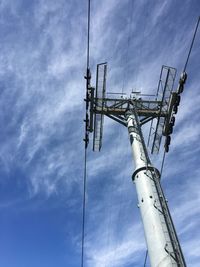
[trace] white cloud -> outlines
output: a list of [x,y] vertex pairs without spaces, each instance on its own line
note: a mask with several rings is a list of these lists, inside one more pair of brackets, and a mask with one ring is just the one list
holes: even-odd
[[[10,115],[4,126],[0,152],[1,163],[8,173],[16,163],[26,173],[31,197],[41,193],[48,197],[63,190],[66,196],[70,196],[74,183],[81,189],[83,162],[83,145],[82,138],[84,132],[82,120],[84,111],[85,82],[82,77],[85,70],[86,38],[86,7],[76,1],[77,6],[69,1],[44,1],[35,2],[33,16],[26,22],[32,25],[26,26],[24,17],[19,18],[19,6],[12,1],[1,1],[1,9],[9,9],[20,25],[21,33],[13,42],[1,42],[0,69],[1,79],[14,81],[7,89],[3,88],[0,101],[6,114]],[[145,247],[141,225],[137,225],[139,218],[125,217],[120,225],[120,234],[115,228],[119,221],[119,213],[127,209],[129,213],[136,214],[136,197],[131,180],[131,173],[134,167],[132,163],[131,150],[126,129],[106,119],[104,126],[103,148],[100,154],[90,154],[88,164],[88,187],[87,204],[92,206],[89,217],[86,252],[88,265],[97,267],[112,266],[123,266],[141,261]],[[197,238],[191,238],[190,231],[197,231],[198,226],[194,218],[199,214],[198,173],[194,173],[189,164],[193,164],[198,156],[199,112],[198,82],[187,82],[176,122],[175,132],[173,136],[171,150],[166,163],[164,184],[169,195],[173,200],[172,210],[184,247],[189,263],[198,258],[197,250],[192,248],[198,245]],[[147,7],[144,2],[134,4],[131,39],[127,71],[126,92],[135,87],[142,88],[143,92],[149,92],[156,88],[162,63],[182,68],[191,33],[187,31],[187,25],[175,24],[168,17],[172,7],[172,1],[154,3],[154,7],[149,5],[148,17],[141,30],[141,24],[144,19],[140,12]],[[128,1],[113,1],[92,1],[91,32],[91,64],[93,70],[95,63],[110,58],[108,78],[108,91],[121,91],[123,76],[124,57],[127,47],[128,19],[127,15]],[[191,177],[196,175],[191,184],[183,181],[183,187],[177,187],[183,170]],[[96,221],[96,229],[91,223],[94,217],[102,218],[105,214],[105,218]],[[95,84],[95,70],[92,74],[92,83]],[[108,216],[113,206],[117,210]],[[193,94],[188,88],[195,88]],[[102,207],[106,208],[101,217]],[[188,154],[188,167],[185,162]],[[162,17],[167,18],[163,23]],[[1,17],[1,22],[6,19]]]

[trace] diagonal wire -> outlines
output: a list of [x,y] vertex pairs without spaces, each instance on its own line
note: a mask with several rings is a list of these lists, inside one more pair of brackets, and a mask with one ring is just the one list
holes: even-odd
[[187,67],[187,66],[190,56],[193,46],[196,35],[198,28],[200,20],[200,16],[199,15],[198,19],[194,33],[193,37],[189,51],[185,64],[183,72],[184,70],[184,73],[186,69]]
[[[195,29],[192,40],[188,54],[184,67],[183,72],[185,72],[187,67],[188,63],[191,53],[195,39],[199,25],[200,21],[200,17],[199,15],[198,19]],[[164,165],[166,153],[164,150],[162,161],[161,167],[160,174],[162,177],[163,167],[164,169]]]

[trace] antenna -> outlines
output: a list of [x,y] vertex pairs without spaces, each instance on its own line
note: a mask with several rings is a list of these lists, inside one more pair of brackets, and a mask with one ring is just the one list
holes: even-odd
[[104,115],[102,112],[105,105],[105,100],[104,102],[106,90],[106,81],[107,67],[107,63],[102,63],[97,65],[96,76],[96,94],[94,102],[95,107],[94,120],[94,127],[93,146],[93,151],[100,151],[102,144],[103,127]]
[[[166,66],[162,66],[159,80],[156,99],[160,101],[159,112],[158,116],[154,119],[156,122],[156,124],[151,124],[149,136],[152,140],[152,144],[151,153],[154,154],[154,153],[158,154],[159,152],[161,142],[163,134],[163,130],[164,128],[169,129],[168,124],[166,127],[167,121],[168,123],[167,117],[171,117],[168,111],[169,107],[170,99],[172,92],[176,75],[176,69],[171,67]],[[170,129],[165,135],[171,134],[172,132],[171,127]],[[162,114],[167,114],[163,117]]]

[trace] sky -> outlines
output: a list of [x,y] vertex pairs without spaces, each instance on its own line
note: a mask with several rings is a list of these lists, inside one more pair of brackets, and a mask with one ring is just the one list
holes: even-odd
[[[83,100],[85,95],[86,46],[87,36],[87,1],[69,0],[0,0],[0,7],[0,239],[0,267],[79,267],[81,260],[81,238],[84,158],[84,128],[85,104]],[[129,96],[131,91],[135,89],[144,93],[155,93],[162,65],[172,66],[177,69],[176,87],[187,56],[195,25],[200,14],[200,2],[196,0],[123,0],[91,0],[91,17],[90,64],[92,75],[92,84],[95,85],[96,64],[108,61],[107,92],[124,92]],[[131,179],[134,168],[127,129],[105,117],[102,150],[98,153],[92,152],[92,134],[88,148],[84,267],[118,267],[143,266],[146,249],[142,224],[139,212],[135,187]],[[200,163],[199,159],[200,153],[199,139],[200,135],[200,87],[199,83],[200,61],[200,30],[196,39],[187,70],[188,78],[181,100],[169,152],[166,157],[165,165],[161,180],[185,258],[188,267],[198,267],[200,260],[199,248],[200,244]],[[152,158],[153,164],[160,169],[162,153]],[[148,127],[144,127],[144,136],[148,136]]]

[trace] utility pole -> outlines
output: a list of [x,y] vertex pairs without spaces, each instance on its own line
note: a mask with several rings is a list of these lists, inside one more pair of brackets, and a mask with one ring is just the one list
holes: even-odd
[[141,127],[146,123],[151,122],[149,141],[152,145],[151,153],[158,153],[160,147],[162,136],[165,136],[165,151],[168,152],[170,143],[171,135],[175,121],[175,115],[177,112],[180,101],[180,95],[183,91],[187,76],[185,72],[181,75],[179,82],[178,89],[173,92],[173,87],[176,74],[176,69],[166,66],[162,66],[156,97],[152,100],[142,98],[140,93],[137,97],[130,96],[129,98],[118,97],[108,98],[106,95],[106,85],[107,63],[102,63],[97,65],[96,80],[96,88],[91,86],[91,74],[85,77],[87,81],[86,107],[86,136],[84,140],[87,146],[89,139],[89,133],[93,131],[93,151],[100,151],[102,145],[103,127],[104,116],[108,117],[128,128],[135,168],[132,178],[136,186],[137,197],[144,229],[147,246],[151,267],[187,267],[184,258],[177,236],[176,232],[160,182],[160,173],[151,163],[143,136]]
[[170,266],[176,267],[181,266],[186,266],[171,218],[164,195],[161,189],[159,171],[153,167],[147,153],[146,145],[145,145],[138,117],[136,110],[126,112],[127,123],[135,166],[135,171],[132,178],[136,186],[138,201],[138,206],[140,209],[145,235],[151,266]]
[[[89,141],[89,134],[93,132],[93,151],[100,151],[102,146],[103,126],[104,116],[108,117],[128,128],[135,167],[132,178],[136,186],[137,197],[144,229],[147,246],[151,267],[186,267],[186,265],[176,232],[160,182],[160,175],[159,170],[152,165],[144,139],[142,131],[142,126],[150,121],[150,130],[147,144],[151,147],[151,154],[158,154],[161,146],[163,136],[165,137],[164,150],[168,153],[171,140],[171,136],[175,123],[175,119],[187,76],[186,70],[197,32],[200,21],[200,16],[198,19],[184,68],[179,80],[177,91],[173,90],[174,83],[176,75],[176,69],[166,66],[162,66],[156,96],[152,99],[145,99],[145,95],[140,94],[136,97],[131,96],[128,98],[119,97],[107,98],[106,90],[107,63],[102,63],[97,65],[96,78],[96,88],[91,86],[91,74],[89,65],[90,23],[90,0],[88,0],[88,27],[87,50],[86,91],[86,96],[85,100],[86,104],[85,127],[85,159],[84,188],[85,188],[86,170],[86,151]],[[85,189],[84,190],[83,220],[82,265],[83,267],[84,247],[84,232],[85,198]],[[119,92],[115,95],[119,96]]]

